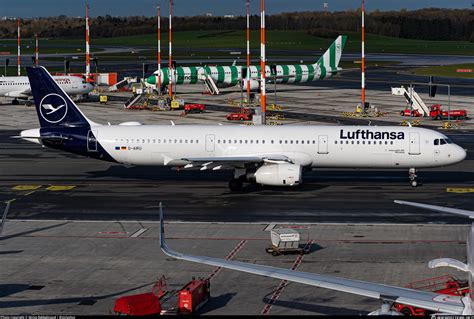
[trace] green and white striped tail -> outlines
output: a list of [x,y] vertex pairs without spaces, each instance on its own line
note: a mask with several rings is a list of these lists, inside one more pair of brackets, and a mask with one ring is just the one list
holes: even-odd
[[331,76],[337,74],[337,71],[341,69],[338,67],[347,38],[345,35],[341,35],[334,41],[325,53],[321,57],[316,64],[320,70],[319,79],[323,79]]

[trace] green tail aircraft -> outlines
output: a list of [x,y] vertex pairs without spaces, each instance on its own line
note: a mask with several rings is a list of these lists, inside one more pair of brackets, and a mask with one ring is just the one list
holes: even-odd
[[[156,88],[158,83],[158,77],[161,77],[161,89],[168,85],[171,79],[173,84],[205,84],[211,94],[219,94],[218,87],[227,87],[241,85],[246,88],[248,82],[252,91],[258,90],[260,86],[259,82],[260,70],[260,66],[250,66],[249,71],[246,66],[199,66],[177,67],[171,75],[168,68],[163,68],[154,72],[154,74],[147,79],[147,84]],[[316,80],[322,80],[336,74],[342,69],[338,67],[344,47],[346,42],[347,36],[341,34],[331,45],[315,64],[301,64],[266,66],[265,70],[268,81],[276,80],[277,83],[299,83],[308,82]]]

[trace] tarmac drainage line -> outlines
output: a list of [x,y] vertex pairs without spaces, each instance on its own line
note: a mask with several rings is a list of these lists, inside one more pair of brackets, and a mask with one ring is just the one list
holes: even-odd
[[[287,280],[282,280],[277,288],[272,295],[269,302],[267,303],[261,312],[262,315],[267,315],[270,311],[274,303],[276,302],[286,286],[288,282]],[[304,255],[305,254],[299,254],[292,266],[291,269],[293,271],[297,270],[303,259]],[[313,242],[313,240],[311,240],[306,243],[304,250],[306,250],[310,248]]]
[[[237,245],[226,257],[225,260],[230,260],[234,258],[236,254],[240,251],[247,242],[247,240],[241,240]],[[219,273],[222,268],[223,267],[216,267],[213,272],[209,275],[207,279],[210,280]]]
[[140,236],[145,233],[148,229],[149,228],[141,228],[131,235],[129,236],[132,238],[136,238]]

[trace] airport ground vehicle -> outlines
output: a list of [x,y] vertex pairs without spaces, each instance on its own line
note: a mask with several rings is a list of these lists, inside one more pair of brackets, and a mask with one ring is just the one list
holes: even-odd
[[151,292],[133,295],[125,296],[121,297],[117,299],[114,308],[114,313],[118,315],[132,315],[136,316],[147,315],[155,315],[160,314],[162,308],[160,303],[160,299],[164,297],[167,293],[167,288],[166,279],[163,275],[153,287]]
[[290,228],[277,228],[271,230],[271,244],[266,250],[267,253],[270,253],[274,256],[285,254],[301,253],[304,254],[309,252],[302,247],[300,247],[300,233],[294,229]]
[[449,117],[448,116],[453,119],[465,119],[467,116],[467,111],[465,110],[450,110],[449,112],[446,110],[442,110],[440,104],[435,104],[431,106],[430,112],[430,116],[432,119],[439,120],[446,119]]
[[[450,110],[449,112],[446,110],[442,110],[440,104],[433,104],[430,108],[430,117],[435,120],[439,120],[446,119],[448,118],[448,114],[451,119],[463,119],[467,118],[467,111],[465,110]],[[421,117],[422,115],[416,110],[404,109],[406,110],[401,111],[400,114],[402,116],[406,116]]]
[[250,109],[243,108],[237,112],[233,112],[228,114],[226,117],[226,119],[230,121],[234,120],[247,121],[251,121],[253,117],[252,110]]
[[178,314],[192,314],[197,311],[203,306],[210,300],[210,283],[209,279],[194,279],[183,287],[179,292]]
[[185,104],[184,107],[184,112],[187,113],[203,113],[205,108],[204,105],[205,104],[196,103],[192,103],[194,104]]
[[[469,291],[469,286],[468,281],[461,280],[456,277],[452,275],[445,275],[438,277],[425,279],[408,284],[406,288],[414,289],[456,296],[465,296]],[[398,312],[404,315],[413,316],[426,316],[430,314],[427,310],[408,305],[403,304],[399,303],[394,303],[393,308]]]

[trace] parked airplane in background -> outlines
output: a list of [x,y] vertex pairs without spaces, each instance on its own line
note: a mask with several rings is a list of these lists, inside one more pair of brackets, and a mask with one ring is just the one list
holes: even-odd
[[412,187],[417,185],[415,168],[437,167],[454,164],[463,160],[466,155],[464,149],[453,143],[443,134],[425,128],[393,126],[303,126],[293,125],[281,126],[209,125],[142,125],[136,122],[127,122],[120,125],[102,125],[89,121],[43,67],[33,68],[28,66],[27,70],[41,128],[22,131],[20,137],[52,148],[107,161],[136,165],[153,165],[208,170],[234,169],[234,178],[228,183],[232,190],[240,190],[245,182],[277,186],[294,186],[302,183],[302,172],[304,168],[409,168]]
[[[165,242],[163,213],[160,202],[160,245],[163,252],[170,257],[212,266],[225,268],[253,274],[315,286],[382,300],[384,304],[382,308],[370,314],[383,315],[390,315],[394,312],[390,309],[393,302],[425,309],[439,313],[470,315],[474,315],[474,305],[471,294],[465,297],[447,295],[369,282],[318,274],[262,265],[216,258],[191,255],[177,252],[169,248]],[[474,274],[473,248],[474,228],[472,224],[467,240],[467,263],[447,258],[431,260],[428,267],[433,268],[445,266],[452,267],[468,273],[470,291],[474,292],[472,278]],[[402,201],[394,201],[398,203],[448,213],[456,214],[474,218],[474,211],[470,211]]]
[[[177,67],[170,76],[169,68],[163,68],[154,72],[155,73],[146,80],[148,84],[156,87],[158,83],[158,74],[161,78],[162,89],[169,84],[171,78],[173,84],[194,84],[198,83],[205,84],[211,94],[219,94],[219,87],[229,87],[239,85],[243,85],[244,91],[247,86],[247,82],[250,82],[250,89],[254,91],[259,89],[260,66],[250,66],[250,74],[247,74],[247,66],[205,66]],[[342,69],[338,67],[344,47],[346,42],[347,36],[341,35],[333,42],[329,48],[317,62],[312,64],[280,65],[276,65],[276,72],[275,77],[272,73],[270,64],[265,69],[267,81],[271,81],[275,78],[277,83],[295,83],[310,82],[316,80],[322,80],[335,74]]]
[[[32,105],[32,102],[28,100],[32,97],[29,79],[27,76],[12,76],[10,77],[0,77],[0,95],[14,98],[11,104],[18,105],[19,103],[18,99],[27,99],[26,105]],[[77,76],[53,76],[54,79],[63,90],[66,93],[71,96],[75,96],[81,98],[93,90],[94,87],[83,79]]]

